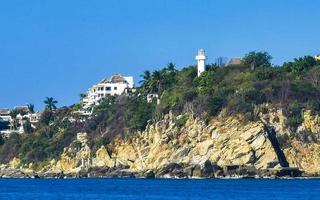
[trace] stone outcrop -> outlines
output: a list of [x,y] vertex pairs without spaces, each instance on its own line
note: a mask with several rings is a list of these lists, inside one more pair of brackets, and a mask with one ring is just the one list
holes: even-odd
[[15,157],[8,163],[8,166],[12,168],[16,168],[20,167],[21,163],[21,160]]
[[97,167],[114,167],[115,163],[115,161],[111,159],[111,158],[105,147],[106,146],[102,146],[96,151],[95,156],[92,161],[92,166]]
[[315,144],[313,143],[309,144],[305,144],[300,141],[295,140],[291,142],[291,146],[286,148],[285,149],[284,151],[291,166],[300,168],[304,171],[309,175],[315,176],[319,176],[320,174],[320,144]]
[[298,129],[297,131],[299,132],[306,131],[310,133],[318,135],[319,133],[320,135],[320,116],[318,115],[313,115],[311,111],[309,110],[303,112],[303,119],[304,119],[302,124]]
[[60,158],[57,162],[52,164],[52,171],[55,172],[61,172],[61,171],[68,174],[69,173],[79,173],[82,169],[91,167],[91,151],[88,145],[87,144],[87,134],[85,133],[78,133],[77,136],[77,140],[76,140],[68,147],[64,148],[64,151]]
[[[184,127],[179,127],[174,123],[178,119],[173,115],[168,115],[163,120],[148,126],[146,131],[133,138],[128,137],[125,141],[117,139],[113,145],[115,148],[111,157],[119,164],[127,165],[131,170],[136,172],[149,170],[160,171],[163,175],[163,170],[173,163],[181,165],[185,167],[199,166],[199,171],[209,162],[221,167],[232,166],[251,166],[257,169],[267,169],[270,163],[277,163],[277,156],[263,128],[263,124],[259,122],[252,122],[244,124],[241,116],[231,117],[223,121],[214,119],[207,125],[197,119],[189,118]],[[193,173],[194,177],[202,173]]]
[[[189,178],[204,177],[208,178],[225,176],[229,177],[233,176],[254,177],[285,175],[299,175],[299,169],[303,170],[306,175],[320,175],[320,144],[314,143],[304,143],[295,139],[294,134],[287,128],[287,120],[282,111],[275,110],[259,116],[260,120],[249,121],[240,115],[228,117],[216,117],[207,124],[196,118],[190,117],[184,125],[177,123],[182,116],[167,115],[160,121],[148,125],[145,131],[130,134],[124,138],[116,138],[109,144],[102,145],[97,151],[93,152],[89,147],[86,133],[79,133],[76,140],[66,147],[59,159],[50,161],[48,166],[39,172],[44,176],[113,177],[142,177],[153,178],[157,177],[172,178]],[[298,131],[308,131],[315,135],[319,134],[319,117],[311,115],[307,110],[304,114],[304,121]],[[279,144],[277,138],[287,135],[290,145],[283,147]],[[8,164],[12,169],[21,165],[17,159]],[[32,171],[24,172],[32,175]]]

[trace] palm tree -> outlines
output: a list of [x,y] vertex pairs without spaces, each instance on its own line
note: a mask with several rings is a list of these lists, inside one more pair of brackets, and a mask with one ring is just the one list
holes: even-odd
[[169,63],[168,63],[166,68],[165,69],[166,71],[164,79],[164,83],[163,84],[165,88],[166,86],[166,88],[171,86],[175,81],[175,77],[177,73],[177,70],[175,68],[175,64],[171,62]]
[[27,105],[28,107],[29,113],[31,114],[35,113],[34,108],[34,104],[31,104],[31,103]]
[[18,124],[17,120],[17,116],[19,113],[19,111],[15,109],[16,110],[12,110],[10,113],[10,116],[12,121],[10,122],[11,124],[12,129],[15,130],[16,130],[18,126],[17,122]]
[[78,96],[80,96],[80,101],[82,101],[86,96],[87,98],[87,94],[83,93],[82,93]]
[[167,64],[167,66],[166,70],[171,72],[175,72],[176,70],[175,68],[175,64],[171,62]]
[[151,86],[153,91],[157,90],[155,91],[159,93],[160,93],[161,89],[161,87],[163,80],[163,76],[161,72],[157,70],[153,72],[152,77],[152,81]]
[[46,97],[46,100],[43,102],[46,104],[46,108],[50,110],[51,111],[56,109],[56,107],[57,109],[56,104],[59,102],[53,99],[55,98],[51,97]]
[[145,72],[141,75],[139,76],[143,79],[138,83],[143,84],[144,84],[148,82],[151,77],[151,74],[149,70],[145,70],[147,71],[143,71]]

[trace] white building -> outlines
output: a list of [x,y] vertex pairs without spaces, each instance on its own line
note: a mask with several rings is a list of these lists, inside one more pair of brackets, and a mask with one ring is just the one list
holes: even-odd
[[29,106],[18,106],[14,107],[13,111],[17,111],[19,112],[14,119],[12,118],[11,113],[12,112],[8,108],[0,109],[0,122],[4,123],[8,123],[7,130],[6,128],[1,130],[0,131],[1,135],[2,133],[8,135],[9,135],[14,132],[19,133],[21,134],[25,132],[24,128],[24,124],[28,121],[27,120],[31,123],[31,128],[36,128],[36,123],[38,123],[41,115],[42,114],[38,112],[36,113],[31,113],[28,107]]
[[320,61],[320,54],[319,54],[315,56],[315,59],[318,61]]
[[155,99],[156,101],[159,106],[160,102],[159,95],[155,93],[149,93],[151,94],[147,94],[147,102],[150,103],[152,103]]
[[97,84],[92,86],[88,91],[85,98],[82,99],[83,107],[85,109],[86,109],[99,104],[101,100],[108,96],[113,96],[127,94],[130,89],[133,89],[134,85],[133,77],[131,76],[126,77],[119,74],[115,74],[109,79],[105,79],[100,82]]
[[198,50],[198,54],[195,58],[197,61],[197,66],[198,74],[198,78],[205,70],[206,72],[206,67],[205,60],[206,62],[206,57],[204,49],[200,49]]

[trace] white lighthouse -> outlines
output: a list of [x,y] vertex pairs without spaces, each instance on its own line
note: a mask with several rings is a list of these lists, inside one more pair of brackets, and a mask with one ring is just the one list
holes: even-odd
[[200,49],[198,50],[198,54],[195,58],[197,61],[197,67],[198,73],[198,77],[206,70],[205,67],[205,63],[206,57],[204,49]]

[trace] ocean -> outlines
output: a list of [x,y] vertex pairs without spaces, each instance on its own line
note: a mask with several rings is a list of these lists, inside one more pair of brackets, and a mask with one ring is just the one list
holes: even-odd
[[248,179],[230,180],[214,179],[194,180],[144,179],[0,179],[0,199],[21,199],[25,200],[30,199],[34,200],[41,199],[68,199],[83,200],[96,199],[119,200],[140,200],[144,199],[151,200],[160,200],[164,199],[177,200],[202,200],[243,199],[261,200],[268,199],[272,200],[281,199],[320,199],[320,179],[302,179],[280,180],[268,180]]

